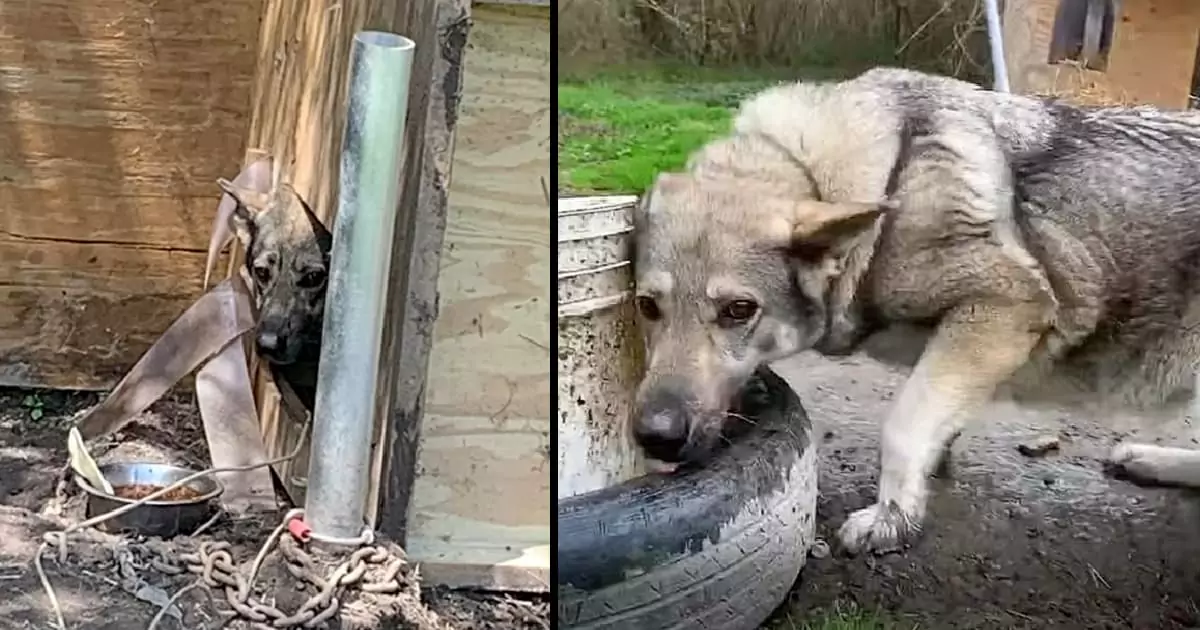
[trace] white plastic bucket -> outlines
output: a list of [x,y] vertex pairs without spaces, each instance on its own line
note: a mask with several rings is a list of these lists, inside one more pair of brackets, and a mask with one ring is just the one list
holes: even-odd
[[627,427],[635,390],[644,370],[644,347],[632,308],[633,277],[631,260],[632,214],[639,199],[634,195],[559,199],[558,206],[558,493],[559,499],[610,486],[640,475],[643,463]]

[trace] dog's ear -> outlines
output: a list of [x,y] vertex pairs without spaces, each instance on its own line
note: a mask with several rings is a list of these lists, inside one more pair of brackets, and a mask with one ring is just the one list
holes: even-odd
[[236,184],[220,177],[217,182],[222,191],[231,196],[236,202],[236,206],[229,218],[235,233],[244,246],[249,245],[253,228],[255,216],[264,211],[269,203],[269,195],[261,191]]
[[643,193],[640,200],[635,206],[632,214],[635,230],[639,231],[645,229],[650,219],[655,197],[661,194],[669,194],[687,185],[686,181],[687,176],[681,173],[667,172],[660,172],[655,178],[654,182]]
[[832,251],[838,251],[874,225],[879,217],[895,207],[889,202],[869,203],[804,201],[796,205],[790,228],[790,245],[798,254],[815,257],[823,256]]

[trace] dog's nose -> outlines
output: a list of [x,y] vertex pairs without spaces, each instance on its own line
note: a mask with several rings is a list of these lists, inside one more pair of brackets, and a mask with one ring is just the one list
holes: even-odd
[[648,457],[669,463],[677,463],[681,461],[688,437],[687,422],[679,410],[661,409],[640,418],[635,429],[635,438]]
[[256,343],[260,352],[265,355],[272,356],[282,354],[283,346],[280,336],[277,333],[268,331],[260,331],[257,335]]

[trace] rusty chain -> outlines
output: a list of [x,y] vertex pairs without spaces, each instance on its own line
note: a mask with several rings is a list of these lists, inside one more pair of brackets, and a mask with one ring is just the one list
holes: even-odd
[[[291,452],[281,457],[255,464],[240,466],[211,468],[191,474],[146,496],[115,509],[73,524],[61,530],[43,533],[43,540],[35,554],[33,563],[42,586],[50,602],[54,615],[56,627],[60,630],[68,630],[61,606],[42,561],[42,557],[47,550],[56,548],[59,564],[65,563],[67,558],[67,536],[76,531],[98,525],[158,498],[196,479],[226,472],[245,472],[279,464],[295,458],[305,444],[311,421],[310,417],[305,423]],[[293,509],[264,545],[256,562],[256,570],[264,554],[295,513],[303,511]],[[152,621],[149,630],[153,630],[161,616],[173,602],[185,592],[202,584],[197,582],[191,586],[179,591]],[[200,527],[201,531],[212,525],[219,518],[219,513]]]
[[[165,557],[152,563],[155,568],[169,575],[194,574],[198,576],[197,582],[216,592],[223,592],[232,611],[223,613],[277,629],[319,627],[337,613],[341,604],[339,597],[350,586],[366,593],[389,594],[400,592],[402,586],[398,578],[405,562],[383,546],[370,545],[358,548],[326,575],[321,570],[318,564],[292,535],[278,536],[277,548],[285,561],[285,567],[292,576],[317,590],[293,613],[289,614],[255,597],[251,588],[258,562],[248,577],[235,565],[229,542],[205,541],[194,552],[178,554],[177,559]],[[382,565],[382,569],[373,579],[365,579],[369,568]]]
[[[188,592],[201,587],[208,595],[223,592],[232,611],[217,611],[223,617],[241,617],[260,626],[278,629],[319,627],[335,615],[341,604],[338,598],[351,585],[364,593],[385,594],[397,593],[403,588],[398,578],[405,562],[402,549],[393,554],[387,547],[374,545],[368,529],[359,548],[331,571],[328,577],[322,576],[316,562],[292,535],[283,535],[293,518],[302,518],[304,510],[291,510],[264,542],[247,575],[235,565],[229,542],[204,541],[195,552],[179,554],[160,548],[150,564],[162,573],[170,575],[195,574],[199,578],[175,593],[152,620],[148,630],[153,630],[173,604]],[[42,556],[47,550],[56,549],[59,563],[66,563],[67,535],[115,517],[197,478],[221,472],[239,472],[271,465],[294,458],[304,442],[303,438],[289,455],[255,465],[210,469],[195,473],[130,504],[72,525],[60,531],[46,533],[34,559],[35,569],[53,607],[57,628],[67,630],[59,602],[42,563]],[[252,588],[259,569],[272,546],[278,547],[285,560],[285,566],[292,575],[314,587],[318,591],[290,615],[254,597]],[[371,565],[384,565],[376,578],[368,580],[363,579]],[[214,516],[203,528],[216,521]],[[301,435],[307,435],[307,423]]]

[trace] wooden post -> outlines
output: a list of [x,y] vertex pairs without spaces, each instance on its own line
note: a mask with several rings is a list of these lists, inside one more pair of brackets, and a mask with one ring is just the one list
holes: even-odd
[[429,356],[438,309],[437,281],[445,228],[451,162],[462,86],[462,59],[467,44],[470,0],[418,0],[408,4],[400,32],[417,42],[408,118],[406,166],[403,178],[397,234],[407,235],[395,241],[389,302],[394,305],[384,331],[385,345],[380,373],[381,407],[389,418],[377,464],[377,484],[374,495],[378,529],[402,544],[406,543]]

